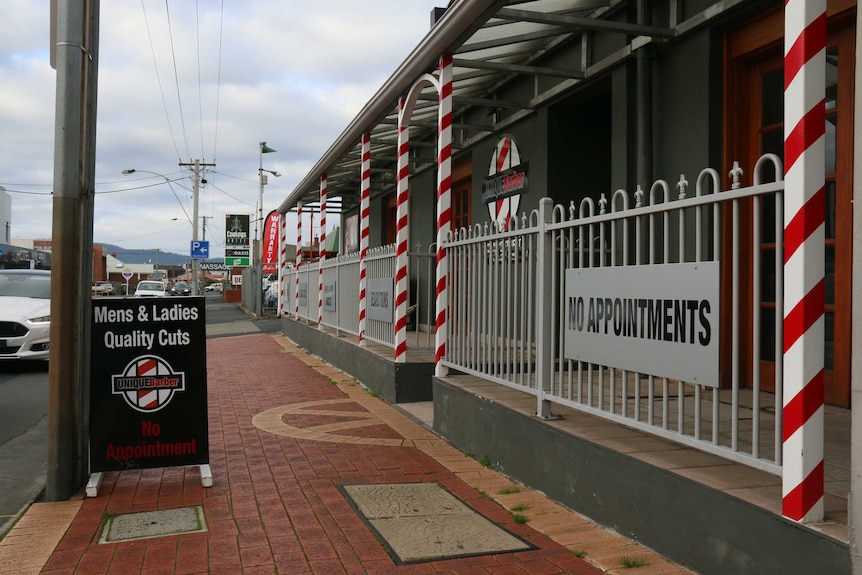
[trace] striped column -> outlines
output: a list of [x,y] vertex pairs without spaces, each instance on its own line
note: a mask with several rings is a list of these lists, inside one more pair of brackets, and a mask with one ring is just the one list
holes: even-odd
[[824,487],[824,313],[825,299],[824,264],[825,214],[825,80],[826,0],[787,0],[785,4],[785,147],[784,286],[783,455],[782,479],[783,515],[796,521],[813,522],[822,520]]
[[395,363],[406,363],[406,359],[408,279],[408,198],[409,176],[409,119],[404,117],[405,99],[401,98],[399,103],[397,167],[397,207],[396,240],[395,313]]
[[325,174],[320,177],[320,236],[319,240],[318,285],[318,328],[323,330],[323,265],[326,259],[326,214],[327,192],[327,178]]
[[440,363],[445,356],[448,333],[447,315],[448,297],[447,283],[449,271],[448,257],[443,249],[443,243],[451,228],[451,170],[452,136],[452,56],[445,53],[440,59],[439,80],[440,84],[438,118],[438,180],[437,208],[438,220],[437,224],[436,291],[435,374],[441,377],[448,375],[448,369]]
[[287,251],[286,253],[287,240],[286,236],[287,222],[286,214],[280,214],[280,236],[279,267],[280,271],[279,278],[279,317],[283,317],[284,309],[284,302],[286,291]]
[[301,246],[302,238],[302,202],[297,202],[297,232],[296,255],[296,260],[295,265],[296,269],[295,282],[295,317],[298,321],[299,317],[300,268],[302,261],[302,250]]
[[365,337],[366,323],[367,256],[369,244],[370,214],[370,184],[371,162],[370,134],[366,133],[362,135],[361,150],[361,181],[360,204],[360,251],[359,274],[359,342],[360,346],[366,345]]

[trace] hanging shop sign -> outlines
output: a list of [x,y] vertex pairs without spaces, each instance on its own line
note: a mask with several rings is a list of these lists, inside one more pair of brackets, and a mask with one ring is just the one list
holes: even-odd
[[565,358],[623,369],[633,372],[715,387],[718,383],[719,353],[719,265],[715,262],[566,269],[564,315]]
[[204,301],[202,297],[181,298],[107,298],[93,302],[92,320],[90,414],[90,472],[208,464],[208,440],[206,352]]
[[516,141],[510,136],[505,136],[500,139],[495,147],[490,164],[488,176],[483,183],[482,199],[487,204],[491,219],[497,224],[500,229],[508,229],[510,218],[516,214],[518,209],[521,195],[528,192],[528,166],[526,162],[522,164]]

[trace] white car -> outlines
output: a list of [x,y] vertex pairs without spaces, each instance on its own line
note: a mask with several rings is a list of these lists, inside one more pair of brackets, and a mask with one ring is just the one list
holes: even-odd
[[138,283],[133,297],[164,297],[168,296],[167,288],[165,283],[160,281],[145,280]]
[[50,309],[50,278],[52,273],[48,270],[0,269],[0,359],[25,359],[48,360],[49,355]]

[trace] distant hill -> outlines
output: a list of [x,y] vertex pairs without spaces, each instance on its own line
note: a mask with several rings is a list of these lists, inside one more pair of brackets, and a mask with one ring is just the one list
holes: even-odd
[[[105,254],[111,254],[124,263],[135,264],[151,263],[155,264],[156,248],[148,249],[128,249],[115,245],[102,243]],[[189,262],[190,259],[188,255],[162,251],[158,251],[158,262],[160,266],[171,266],[175,265],[180,266]],[[211,261],[223,262],[223,259],[219,258]]]

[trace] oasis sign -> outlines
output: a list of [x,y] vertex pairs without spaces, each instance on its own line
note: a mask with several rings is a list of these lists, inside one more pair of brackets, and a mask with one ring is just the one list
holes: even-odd
[[634,372],[715,387],[719,384],[719,265],[716,261],[675,264],[576,269],[566,269],[564,313],[565,358],[619,368]]

